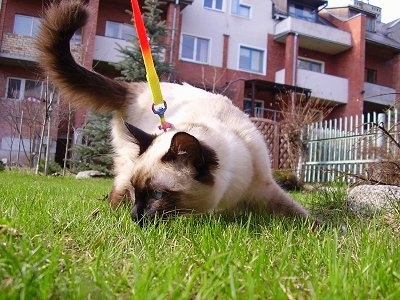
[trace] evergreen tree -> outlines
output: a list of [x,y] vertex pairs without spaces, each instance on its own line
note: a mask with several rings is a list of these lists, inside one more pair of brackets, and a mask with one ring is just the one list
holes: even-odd
[[[163,55],[163,43],[164,39],[167,35],[167,28],[165,22],[161,18],[162,11],[159,7],[159,0],[145,0],[144,6],[142,8],[143,18],[150,44],[155,68],[159,76],[168,76],[172,71],[172,65],[162,59]],[[126,81],[146,81],[146,72],[143,59],[138,40],[136,38],[132,40],[132,45],[124,48],[120,46],[118,50],[122,55],[122,61],[113,64],[114,67],[121,72],[122,77],[118,78],[118,79]]]
[[113,162],[112,161],[111,151],[112,147],[110,141],[110,130],[109,123],[111,118],[111,114],[94,114],[92,113],[88,115],[87,122],[83,129],[82,133],[83,139],[82,144],[76,145],[75,144],[74,149],[76,156],[74,163],[77,170],[97,170],[105,173],[111,175]]
[[[112,169],[112,160],[111,156],[112,148],[110,141],[110,133],[109,122],[111,118],[111,114],[103,115],[90,114],[83,130],[83,143],[79,145],[74,146],[76,157],[73,162],[78,170],[86,170],[91,169],[101,171],[111,175]],[[167,34],[167,28],[164,21],[161,20],[161,10],[158,8],[159,4],[158,0],[146,0],[142,9],[144,22],[150,42],[155,68],[159,76],[171,74],[172,68],[170,64],[162,59],[163,48],[162,43]],[[115,68],[121,72],[122,77],[116,79],[127,81],[146,81],[146,71],[139,44],[135,37],[131,46],[124,48],[119,45],[119,50],[124,58],[118,63],[112,64]]]

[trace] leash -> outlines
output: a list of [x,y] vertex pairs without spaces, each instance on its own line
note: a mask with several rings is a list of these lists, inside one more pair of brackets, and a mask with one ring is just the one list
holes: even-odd
[[139,5],[137,0],[131,0],[132,7],[133,11],[134,19],[135,26],[139,41],[139,43],[146,70],[146,77],[152,93],[153,99],[152,109],[153,113],[159,116],[161,125],[157,126],[160,130],[164,130],[164,133],[168,129],[172,127],[172,125],[166,121],[164,114],[167,109],[167,104],[165,100],[163,100],[162,92],[161,92],[159,79],[155,69],[150,46]]

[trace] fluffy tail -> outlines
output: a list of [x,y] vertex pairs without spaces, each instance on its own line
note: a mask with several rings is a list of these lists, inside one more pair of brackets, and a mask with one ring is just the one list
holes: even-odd
[[44,14],[37,39],[36,46],[39,53],[39,64],[49,77],[50,81],[59,89],[64,98],[75,104],[84,106],[98,111],[123,111],[128,103],[128,94],[132,97],[132,91],[127,83],[116,81],[89,70],[76,63],[71,53],[70,46],[70,40],[76,30],[82,27],[87,23],[89,15],[87,6],[78,0],[64,0],[60,2],[51,4]]

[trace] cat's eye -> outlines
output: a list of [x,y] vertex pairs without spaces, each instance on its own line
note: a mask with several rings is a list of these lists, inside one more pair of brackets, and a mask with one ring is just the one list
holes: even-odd
[[163,196],[163,191],[157,190],[153,190],[153,198],[156,200],[160,200]]

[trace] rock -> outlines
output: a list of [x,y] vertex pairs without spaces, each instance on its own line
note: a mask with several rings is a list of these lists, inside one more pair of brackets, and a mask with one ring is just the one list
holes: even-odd
[[400,204],[400,186],[382,185],[361,185],[350,189],[347,196],[346,202],[350,210],[356,213],[364,215],[371,215],[378,212],[383,211],[389,211],[395,206]]
[[314,185],[306,183],[306,184],[303,185],[302,190],[306,192],[313,192],[317,189],[317,185]]
[[106,175],[105,173],[95,170],[88,170],[87,171],[83,171],[79,172],[76,176],[76,179],[84,179],[98,177],[105,177]]

